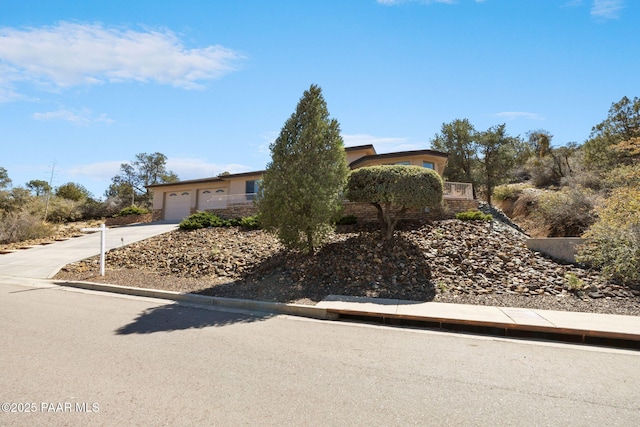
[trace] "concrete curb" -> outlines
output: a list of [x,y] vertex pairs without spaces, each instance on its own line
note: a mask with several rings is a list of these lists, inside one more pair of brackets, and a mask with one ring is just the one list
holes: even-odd
[[382,306],[378,311],[348,308],[328,307],[216,297],[187,293],[78,281],[49,281],[56,285],[89,290],[152,298],[156,298],[201,305],[277,314],[284,314],[323,320],[348,320],[374,322],[394,326],[413,326],[439,329],[457,332],[465,332],[513,338],[530,338],[564,342],[640,349],[640,333],[630,333],[602,330],[591,330],[579,327],[545,326],[537,324],[524,324],[508,323],[494,320],[461,318],[454,316],[408,314],[385,310]]
[[57,285],[89,290],[116,293],[128,295],[164,299],[187,303],[237,309],[299,316],[325,320],[337,320],[340,316],[336,313],[332,313],[329,309],[307,305],[272,302],[216,297],[194,294],[134,287],[77,281],[53,281]]

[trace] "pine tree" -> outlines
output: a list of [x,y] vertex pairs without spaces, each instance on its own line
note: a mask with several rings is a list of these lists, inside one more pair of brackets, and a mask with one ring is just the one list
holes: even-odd
[[281,242],[290,249],[298,249],[311,254],[323,243],[330,232],[342,206],[342,196],[349,169],[346,160],[346,156],[338,122],[334,119],[330,119],[326,103],[318,86],[312,85],[309,90],[305,91],[297,106],[295,113],[286,121],[278,137],[270,147],[272,158],[263,177],[257,200],[261,224],[268,230],[276,232]]

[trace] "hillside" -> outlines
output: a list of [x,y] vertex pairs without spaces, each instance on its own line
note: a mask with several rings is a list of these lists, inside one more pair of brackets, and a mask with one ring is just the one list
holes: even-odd
[[[335,294],[416,300],[624,314],[640,315],[640,290],[608,283],[596,273],[570,265],[559,264],[527,249],[522,234],[498,222],[486,223],[444,220],[400,230],[390,244],[383,244],[374,230],[341,228],[315,257],[285,252],[274,237],[262,231],[248,231],[233,227],[174,232],[108,252],[106,276],[100,278],[97,257],[69,265],[58,274],[57,279],[97,281],[123,285],[191,292],[215,296],[313,304],[330,294]],[[584,287],[580,290],[575,289],[576,283]],[[569,278],[573,279],[573,289],[569,284]]]

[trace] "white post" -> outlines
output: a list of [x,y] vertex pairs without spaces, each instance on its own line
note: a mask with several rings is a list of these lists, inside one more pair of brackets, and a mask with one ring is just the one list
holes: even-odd
[[101,239],[100,266],[100,274],[101,276],[105,276],[105,263],[106,241],[106,226],[104,223],[100,225]]
[[105,275],[105,264],[106,242],[106,233],[107,229],[104,223],[98,228],[83,228],[80,230],[84,232],[97,231],[101,231],[100,250],[100,275],[103,276]]

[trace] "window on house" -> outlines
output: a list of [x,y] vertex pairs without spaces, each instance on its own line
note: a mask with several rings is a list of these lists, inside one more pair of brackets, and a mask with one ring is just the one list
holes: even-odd
[[410,165],[410,161],[402,161],[400,162],[393,163],[396,165]]
[[261,180],[247,180],[245,184],[245,188],[246,198],[248,200],[253,200],[255,194],[259,191],[261,183]]
[[434,163],[425,161],[423,161],[423,167],[432,169],[436,170],[435,169]]

